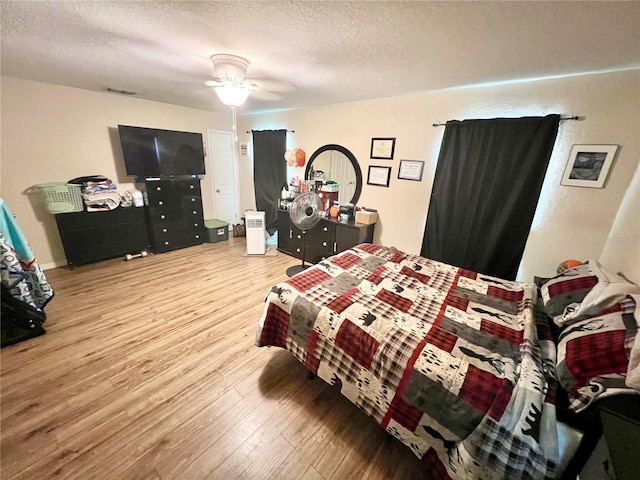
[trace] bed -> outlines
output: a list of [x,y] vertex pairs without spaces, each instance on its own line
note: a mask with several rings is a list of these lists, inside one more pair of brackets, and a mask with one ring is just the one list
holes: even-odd
[[[594,272],[588,263],[578,275],[578,290],[566,284],[577,279],[563,276],[549,280],[539,291],[535,284],[508,281],[459,268],[383,246],[363,244],[329,258],[270,289],[257,334],[256,345],[286,348],[314,374],[340,389],[341,393],[409,448],[428,465],[435,479],[483,479],[556,478],[567,463],[566,430],[557,420],[556,403],[560,379],[572,394],[571,409],[584,410],[599,395],[635,392],[624,382],[635,335],[633,284],[609,297],[600,290],[590,308],[575,313],[599,283],[583,279]],[[579,323],[601,313],[596,304],[606,297],[605,315],[616,315],[616,322],[606,330],[614,335],[620,365],[610,362],[590,375],[576,370],[569,344],[584,342],[581,336],[601,332],[579,328]],[[594,379],[603,387],[599,393],[590,396]],[[557,375],[559,340],[561,353],[562,380]],[[567,318],[563,318],[567,306],[572,306]]]

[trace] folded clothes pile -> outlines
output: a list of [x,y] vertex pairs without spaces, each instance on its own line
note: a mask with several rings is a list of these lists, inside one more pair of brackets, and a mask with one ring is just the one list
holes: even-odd
[[80,177],[72,180],[68,183],[78,183],[83,185],[83,194],[84,202],[89,212],[108,210],[113,210],[119,206],[121,200],[120,195],[116,190],[116,184],[110,179],[104,176],[94,175],[95,176]]
[[87,211],[91,212],[107,210],[112,210],[118,207],[120,203],[120,194],[113,190],[109,191],[107,190],[103,190],[92,193],[83,195],[85,204],[87,207]]

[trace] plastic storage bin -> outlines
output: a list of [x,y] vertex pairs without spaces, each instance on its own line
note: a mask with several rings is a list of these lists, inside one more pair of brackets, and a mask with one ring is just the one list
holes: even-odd
[[48,212],[52,214],[68,213],[73,212],[79,212],[84,210],[84,204],[82,196],[82,185],[71,184],[60,182],[52,182],[36,185],[38,190],[45,200],[45,207]]
[[221,220],[215,219],[208,219],[204,221],[206,233],[206,241],[209,243],[214,243],[222,241],[228,240],[229,228],[229,223]]

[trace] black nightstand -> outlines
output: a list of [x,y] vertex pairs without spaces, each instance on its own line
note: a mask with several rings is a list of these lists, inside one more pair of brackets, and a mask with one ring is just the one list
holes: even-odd
[[619,395],[605,398],[599,401],[600,413],[603,425],[603,432],[607,445],[615,474],[616,480],[634,480],[640,477],[640,395]]

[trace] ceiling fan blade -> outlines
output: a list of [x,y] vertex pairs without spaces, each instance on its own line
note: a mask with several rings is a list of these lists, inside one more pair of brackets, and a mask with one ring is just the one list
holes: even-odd
[[262,90],[281,93],[293,92],[297,90],[297,87],[293,83],[286,81],[273,80],[269,79],[251,78],[246,80],[258,86]]
[[284,97],[276,93],[262,90],[259,90],[251,92],[250,96],[258,100],[269,101],[275,101],[280,100]]

